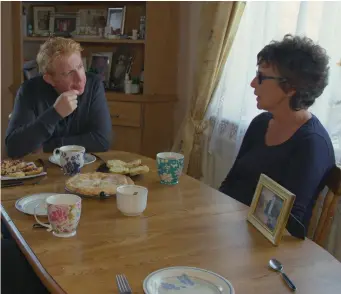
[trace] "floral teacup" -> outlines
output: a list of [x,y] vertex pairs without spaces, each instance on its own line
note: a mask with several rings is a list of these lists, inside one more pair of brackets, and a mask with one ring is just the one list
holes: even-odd
[[65,175],[74,175],[80,172],[80,170],[84,165],[85,148],[81,146],[73,145],[68,145],[70,146],[65,146],[58,148],[56,148],[53,152],[53,156],[57,158],[59,158],[60,164],[60,165],[63,169]]
[[[81,199],[79,196],[71,194],[57,194],[46,198],[46,203],[42,203],[37,205],[35,209],[34,216],[37,222],[44,227],[48,228],[48,231],[53,231],[53,234],[58,237],[71,237],[76,235],[76,230],[80,219],[81,211]],[[48,218],[50,225],[45,224],[38,219],[36,213],[36,208],[43,204],[47,206],[47,210]]]
[[178,183],[179,179],[180,175],[181,176],[184,165],[184,155],[178,153],[170,152],[164,152],[162,153],[158,153],[156,157],[157,161],[158,173],[160,177],[162,185],[163,184],[174,185]]

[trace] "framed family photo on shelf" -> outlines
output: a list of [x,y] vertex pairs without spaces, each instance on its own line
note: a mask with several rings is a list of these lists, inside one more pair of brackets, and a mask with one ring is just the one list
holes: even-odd
[[105,27],[106,23],[107,10],[105,9],[81,9],[79,10],[80,20],[80,26],[83,27],[92,27],[101,28]]
[[124,83],[125,75],[127,74],[131,74],[131,71],[135,56],[134,51],[127,47],[122,46],[117,50],[115,51],[113,55],[112,60],[111,79],[110,77],[111,85],[111,89],[119,91],[123,91],[124,87]]
[[282,237],[295,199],[295,195],[264,174],[261,174],[250,208],[247,219],[252,224],[269,240],[275,245],[278,245]]
[[112,33],[115,35],[124,34],[124,27],[125,21],[126,7],[122,7],[118,8],[110,8],[108,9],[107,22],[107,26],[111,27]]
[[71,12],[72,13],[66,12],[62,12],[64,13],[52,13],[50,19],[50,26],[54,35],[59,36],[68,37],[79,30],[79,15],[80,14]]
[[102,81],[107,85],[109,83],[110,75],[112,60],[113,53],[111,52],[96,52],[91,55],[89,71],[99,75],[100,76]]
[[33,32],[38,35],[47,35],[51,32],[53,28],[51,26],[50,19],[51,15],[55,13],[55,7],[51,6],[34,6],[33,9],[33,24],[34,22]]

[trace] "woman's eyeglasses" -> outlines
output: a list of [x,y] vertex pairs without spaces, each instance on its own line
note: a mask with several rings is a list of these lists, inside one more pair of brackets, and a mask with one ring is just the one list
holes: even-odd
[[261,72],[257,71],[256,74],[258,80],[258,84],[263,84],[261,83],[265,80],[273,79],[271,80],[277,80],[281,82],[285,82],[286,80],[285,78],[279,77],[267,76],[262,74]]

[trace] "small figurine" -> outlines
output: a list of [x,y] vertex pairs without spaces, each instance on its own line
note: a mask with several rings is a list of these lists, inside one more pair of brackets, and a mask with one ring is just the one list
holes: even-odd
[[32,36],[33,34],[33,28],[31,24],[29,24],[28,27],[28,36]]

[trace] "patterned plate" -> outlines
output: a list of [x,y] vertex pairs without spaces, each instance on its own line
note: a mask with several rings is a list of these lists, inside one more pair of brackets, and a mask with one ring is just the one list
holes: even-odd
[[154,272],[147,276],[143,284],[143,289],[146,294],[167,294],[171,293],[202,294],[235,294],[234,290],[230,282],[223,277],[213,272],[198,268],[190,267],[169,267]]
[[[16,201],[15,206],[18,210],[26,214],[33,215],[34,215],[34,208],[39,204],[45,202],[46,198],[50,196],[58,194],[59,193],[37,193],[39,194],[34,194],[23,197]],[[36,209],[36,214],[40,216],[47,216],[47,212],[46,208],[42,205],[41,205]]]
[[[24,180],[38,177],[45,176],[47,174],[45,170],[42,170],[44,171],[38,174],[32,175],[31,175],[20,177],[15,177],[1,176],[1,181],[9,181]],[[28,162],[28,164],[33,164],[36,168],[38,165],[34,162]]]

